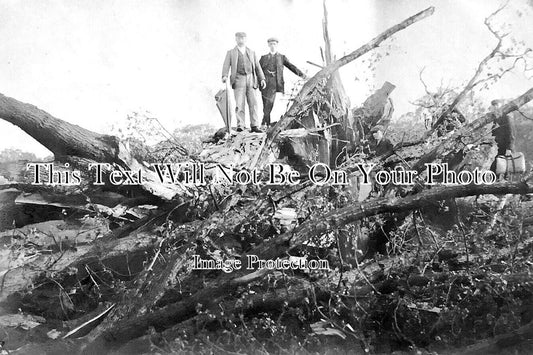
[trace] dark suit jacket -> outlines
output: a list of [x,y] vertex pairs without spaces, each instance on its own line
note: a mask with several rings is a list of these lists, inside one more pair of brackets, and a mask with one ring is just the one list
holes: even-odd
[[504,155],[506,150],[514,151],[515,147],[515,129],[513,120],[511,119],[509,115],[505,115],[498,117],[495,121],[497,127],[493,129],[492,133],[495,138],[498,148],[498,155]]
[[[284,88],[283,67],[285,66],[295,74],[301,77],[305,77],[305,74],[289,61],[286,56],[276,52],[275,56],[276,64],[276,91],[284,93]],[[265,64],[268,59],[269,54],[262,56],[259,62],[264,71]],[[269,75],[267,72],[265,75]]]
[[[223,65],[222,73],[222,77],[227,76],[231,67],[230,82],[233,89],[234,87],[237,69],[238,54],[239,48],[238,50],[237,46],[227,52]],[[246,54],[250,60],[252,64],[252,71],[254,83],[254,88],[258,88],[258,81],[265,80],[264,75],[256,55],[254,51],[253,51],[247,47],[246,50]]]

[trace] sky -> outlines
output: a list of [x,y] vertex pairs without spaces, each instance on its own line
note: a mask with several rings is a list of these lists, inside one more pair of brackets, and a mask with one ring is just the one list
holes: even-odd
[[[98,132],[108,132],[111,124],[125,119],[133,111],[148,111],[170,130],[187,124],[208,123],[218,127],[224,125],[215,105],[214,96],[223,86],[220,80],[222,64],[226,51],[234,46],[234,32],[245,31],[248,35],[248,46],[260,56],[268,51],[266,39],[274,35],[280,39],[279,51],[310,76],[319,70],[305,61],[321,63],[320,48],[322,44],[322,0],[167,0],[142,1],[138,0],[45,0],[0,0],[0,93],[37,106],[56,117]],[[381,52],[389,54],[376,63],[374,72],[368,69],[369,54],[341,69],[341,76],[353,106],[361,104],[369,93],[387,80],[398,86],[393,93],[396,117],[415,109],[410,103],[425,93],[417,76],[424,67],[424,77],[431,90],[441,85],[460,85],[473,74],[478,63],[497,43],[483,24],[483,19],[502,4],[496,0],[327,0],[333,54],[339,57],[356,49],[389,27],[430,6],[436,6],[435,14],[397,34],[385,44]],[[533,8],[527,0],[511,0],[509,7],[497,20],[513,24],[512,35],[519,39],[533,40],[532,31]],[[50,154],[47,150],[15,126],[0,120],[0,149],[15,147],[44,156]],[[530,88],[533,82],[518,70],[505,77],[481,97],[488,103],[494,97],[513,98]],[[287,101],[279,97],[274,110],[274,120],[285,111]],[[298,78],[286,70],[286,91],[290,92]],[[521,17],[517,15],[516,9],[522,9]]]

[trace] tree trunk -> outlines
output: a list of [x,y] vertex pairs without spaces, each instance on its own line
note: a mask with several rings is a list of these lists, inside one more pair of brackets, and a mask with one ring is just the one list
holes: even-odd
[[56,118],[33,105],[21,102],[15,99],[0,94],[0,118],[1,118],[17,126],[31,136],[48,149],[60,160],[64,157],[73,156],[90,159],[99,162],[106,162],[111,163],[115,162],[119,147],[119,140],[115,137],[96,133],[79,126]]
[[[329,98],[331,106],[329,114],[330,118],[327,124],[332,126],[324,136],[330,139],[327,139],[329,154],[329,161],[327,162],[331,167],[336,167],[337,157],[348,143],[354,143],[354,138],[352,126],[349,115],[350,102],[346,94],[339,72],[335,71],[330,77],[326,85],[326,94]],[[333,58],[331,46],[331,40],[329,35],[328,20],[328,14],[325,0],[322,7],[324,7],[323,34],[325,45],[325,63],[327,67],[333,62]]]
[[[97,133],[54,117],[48,113],[30,104],[27,104],[0,94],[0,118],[5,120],[19,127],[48,149],[53,152],[57,160],[69,161],[79,166],[93,162],[114,164],[121,169],[137,171],[142,170],[144,174],[143,189],[153,195],[169,201],[177,196],[192,196],[188,189],[179,184],[161,184],[154,172],[148,169],[131,155],[128,148],[116,137]],[[83,170],[87,170],[88,166],[82,166]]]

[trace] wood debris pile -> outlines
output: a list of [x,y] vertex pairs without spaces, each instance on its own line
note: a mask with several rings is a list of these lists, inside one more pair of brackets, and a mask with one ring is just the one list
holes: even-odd
[[[427,210],[441,218],[441,207],[458,208],[455,199],[486,194],[532,194],[533,186],[528,181],[504,182],[488,185],[420,187],[372,186],[360,197],[360,186],[318,186],[305,179],[297,186],[238,186],[219,189],[208,186],[187,187],[179,178],[172,184],[162,184],[156,172],[132,154],[119,138],[96,133],[60,120],[34,106],[0,95],[0,117],[18,126],[50,149],[58,160],[80,168],[94,162],[107,163],[116,171],[141,170],[148,181],[141,186],[82,186],[67,193],[11,181],[0,189],[0,204],[28,208],[48,208],[51,214],[42,220],[21,221],[17,228],[4,224],[0,239],[1,312],[12,315],[2,326],[6,333],[21,335],[8,322],[28,323],[33,341],[8,343],[9,349],[23,353],[39,353],[45,344],[50,353],[79,352],[89,354],[116,351],[129,354],[141,345],[174,346],[168,351],[175,351],[202,332],[214,328],[226,336],[243,324],[248,340],[253,337],[246,324],[250,319],[287,322],[280,329],[300,336],[339,337],[352,349],[359,345],[368,350],[368,332],[379,334],[375,319],[366,318],[379,304],[368,300],[388,300],[388,315],[379,314],[380,319],[410,315],[415,309],[438,315],[448,304],[458,284],[472,282],[472,277],[458,276],[450,281],[437,275],[437,268],[471,265],[468,252],[464,260],[436,239]],[[316,162],[353,173],[360,162],[373,162],[377,167],[404,166],[421,172],[427,162],[449,162],[453,169],[486,167],[494,155],[493,141],[482,139],[495,118],[494,113],[472,118],[464,125],[439,137],[432,136],[420,142],[397,142],[393,154],[379,157],[364,149],[371,128],[389,121],[392,108],[389,95],[394,85],[386,83],[359,108],[352,111],[337,70],[372,50],[392,35],[434,14],[431,7],[397,24],[358,49],[334,61],[324,16],[325,66],[305,84],[281,120],[264,134],[241,132],[206,144],[197,161],[242,169],[262,169],[271,162],[281,162],[303,172]],[[250,255],[265,260],[306,263],[323,259],[330,266],[328,270],[274,270],[250,267]],[[444,291],[444,306],[431,306],[417,298],[428,284],[437,284]],[[533,100],[533,87],[501,108],[500,114],[507,114]],[[394,324],[387,324],[403,346],[415,344]],[[206,270],[192,266],[198,256],[220,269]],[[422,254],[427,258],[407,271],[399,269]],[[227,271],[227,260],[239,261],[244,267]],[[523,240],[515,255],[526,251],[530,243]],[[402,249],[405,245],[418,241],[418,248]],[[366,258],[378,252],[384,257]],[[258,324],[257,329],[275,329]],[[12,318],[22,310],[24,317]],[[438,249],[432,256],[431,243]]]

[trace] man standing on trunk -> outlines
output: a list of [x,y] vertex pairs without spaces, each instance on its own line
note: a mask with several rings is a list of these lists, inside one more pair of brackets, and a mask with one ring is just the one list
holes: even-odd
[[491,170],[499,175],[500,178],[505,176],[508,173],[500,174],[497,168],[498,164],[497,163],[498,157],[508,157],[513,161],[512,153],[515,151],[515,127],[514,122],[509,115],[502,115],[500,111],[504,101],[496,99],[491,102],[490,112],[496,116],[494,123],[494,127],[492,131],[497,147],[497,156],[491,166]]
[[307,79],[306,75],[295,66],[283,55],[277,52],[278,38],[270,38],[267,40],[270,51],[269,54],[263,55],[260,60],[261,67],[266,77],[266,87],[262,89],[263,110],[264,114],[262,124],[269,126],[271,122],[270,115],[274,104],[276,93],[279,92],[284,93],[284,87],[283,68],[284,66],[300,77]]
[[[515,128],[513,120],[511,119],[509,115],[498,115],[495,121],[495,127],[492,132],[496,142],[498,150],[498,155],[507,156],[511,155],[514,150],[515,142]],[[491,112],[496,115],[498,114],[498,110],[501,109],[503,103],[502,100],[496,100],[491,100]]]
[[259,80],[262,88],[266,85],[263,72],[254,51],[246,47],[246,34],[238,31],[235,35],[237,46],[227,52],[223,66],[222,73],[222,82],[225,83],[228,77],[228,73],[231,68],[230,77],[230,83],[234,91],[236,104],[237,130],[239,132],[243,131],[245,126],[245,102],[247,100],[250,114],[251,131],[257,133],[263,132],[259,128],[259,119],[255,91],[258,87]]

